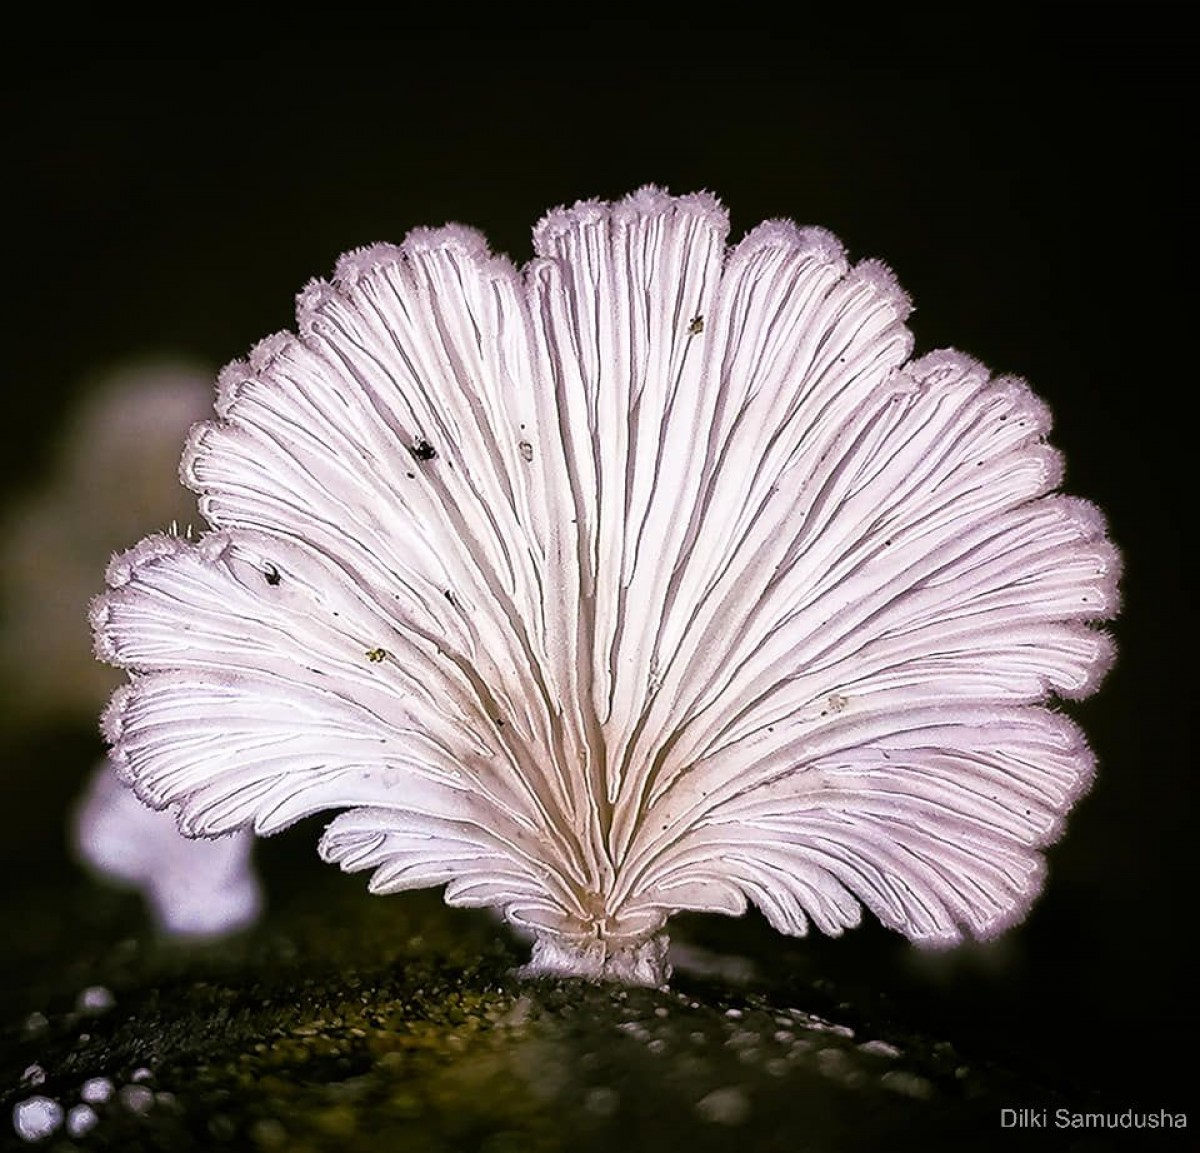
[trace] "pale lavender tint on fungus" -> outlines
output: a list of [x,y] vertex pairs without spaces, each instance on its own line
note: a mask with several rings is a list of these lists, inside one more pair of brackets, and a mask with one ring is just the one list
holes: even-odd
[[449,904],[495,907],[534,938],[530,974],[572,974],[656,985],[667,978],[665,922],[680,909],[740,915],[752,902],[781,933],[838,932],[859,922],[862,907],[919,944],[991,937],[1024,916],[1043,881],[1042,852],[1091,778],[1093,759],[1078,727],[1050,702],[1090,695],[1113,658],[1112,640],[1094,624],[1115,614],[1119,561],[1096,507],[1057,493],[1062,460],[1046,442],[1050,413],[1025,385],[951,350],[912,359],[907,298],[880,262],[851,263],[830,233],[770,220],[727,248],[728,217],[716,198],[644,188],[624,200],[553,211],[534,229],[535,260],[519,270],[461,225],[413,232],[403,244],[353,251],[298,297],[298,334],[273,335],[220,375],[215,419],[192,430],[181,470],[212,530],[196,541],[156,534],[114,560],[92,616],[99,656],[130,671],[103,721],[120,774],[150,806],[176,806],[183,832],[207,837],[250,826],[265,836],[319,810],[341,810],[320,841],[321,856],[349,870],[371,870],[374,893],[443,885]]

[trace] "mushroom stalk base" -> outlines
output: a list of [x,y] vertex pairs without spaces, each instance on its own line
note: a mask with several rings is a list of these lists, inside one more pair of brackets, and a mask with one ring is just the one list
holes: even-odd
[[657,987],[667,983],[672,971],[667,958],[669,939],[664,932],[652,937],[636,941],[553,937],[539,937],[534,942],[530,962],[519,970],[519,975],[526,978],[553,977],[577,977],[595,981],[615,981],[630,985]]

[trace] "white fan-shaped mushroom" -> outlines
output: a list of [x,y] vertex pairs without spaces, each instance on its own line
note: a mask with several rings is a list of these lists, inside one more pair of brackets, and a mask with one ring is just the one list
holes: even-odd
[[990,935],[1024,914],[1042,879],[1040,853],[1089,779],[1092,758],[1078,729],[1044,702],[1091,693],[1111,659],[1110,639],[1091,624],[1115,613],[1118,560],[1093,506],[1053,494],[1061,473],[1045,407],[1022,385],[951,351],[911,361],[906,298],[880,263],[851,264],[829,233],[770,221],[726,251],[727,217],[715,199],[645,189],[616,204],[589,202],[552,213],[535,229],[535,259],[522,273],[489,253],[480,235],[456,225],[344,256],[331,283],[314,282],[299,297],[299,334],[271,337],[221,375],[215,421],[194,428],[181,469],[213,531],[198,542],[153,536],[114,562],[93,614],[99,656],[132,672],[106,713],[106,731],[122,775],[150,805],[177,806],[183,830],[205,836],[247,826],[268,834],[316,810],[339,809],[320,850],[347,869],[373,869],[373,892],[444,884],[449,903],[495,906],[536,936],[531,970],[655,982],[665,977],[665,919],[679,909],[740,913],[753,901],[781,932],[842,931],[867,908],[915,941]]

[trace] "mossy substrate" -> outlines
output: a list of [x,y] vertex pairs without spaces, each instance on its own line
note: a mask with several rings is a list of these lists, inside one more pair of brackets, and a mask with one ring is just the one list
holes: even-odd
[[535,1153],[656,1150],[855,1150],[1013,1147],[997,1119],[1004,1106],[1045,1107],[1065,1099],[1054,1090],[974,1058],[823,976],[795,970],[774,981],[760,980],[745,957],[715,947],[684,920],[675,934],[683,963],[667,988],[633,989],[575,981],[527,981],[515,976],[528,948],[490,915],[446,909],[435,892],[373,899],[358,879],[307,868],[255,930],[216,944],[191,945],[159,940],[146,928],[138,901],[78,876],[55,889],[53,909],[30,890],[20,948],[28,963],[8,995],[4,1058],[5,1139],[21,1149],[10,1122],[14,1105],[36,1094],[59,1102],[65,1114],[80,1103],[84,1083],[101,1077],[113,1086],[110,1100],[92,1104],[92,1128],[72,1138],[65,1123],[37,1147],[57,1150],[245,1150]]

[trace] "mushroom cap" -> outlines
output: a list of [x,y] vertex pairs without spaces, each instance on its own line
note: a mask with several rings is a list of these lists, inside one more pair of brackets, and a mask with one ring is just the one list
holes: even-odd
[[908,299],[877,260],[852,265],[830,233],[770,220],[727,248],[728,216],[715,198],[645,188],[616,203],[589,201],[548,214],[534,230],[535,259],[522,271],[490,253],[481,235],[457,224],[351,253],[299,295],[298,333],[273,335],[220,374],[215,419],[193,428],[180,470],[213,530],[196,542],[155,535],[113,561],[93,614],[98,656],[131,670],[103,722],[119,772],[151,806],[177,806],[182,831],[205,837],[249,826],[267,835],[315,811],[338,808],[320,851],[347,870],[370,869],[375,893],[444,884],[450,904],[495,906],[535,935],[534,970],[653,982],[664,975],[662,925],[678,909],[740,914],[752,901],[782,933],[839,932],[859,921],[861,905],[915,941],[938,944],[994,934],[1024,914],[1042,882],[1042,855],[1093,772],[1082,732],[1048,702],[1089,695],[1112,660],[1112,640],[1094,624],[1116,612],[1119,560],[1094,506],[1056,494],[1062,461],[1046,441],[1050,413],[1024,384],[950,350],[911,359]]

